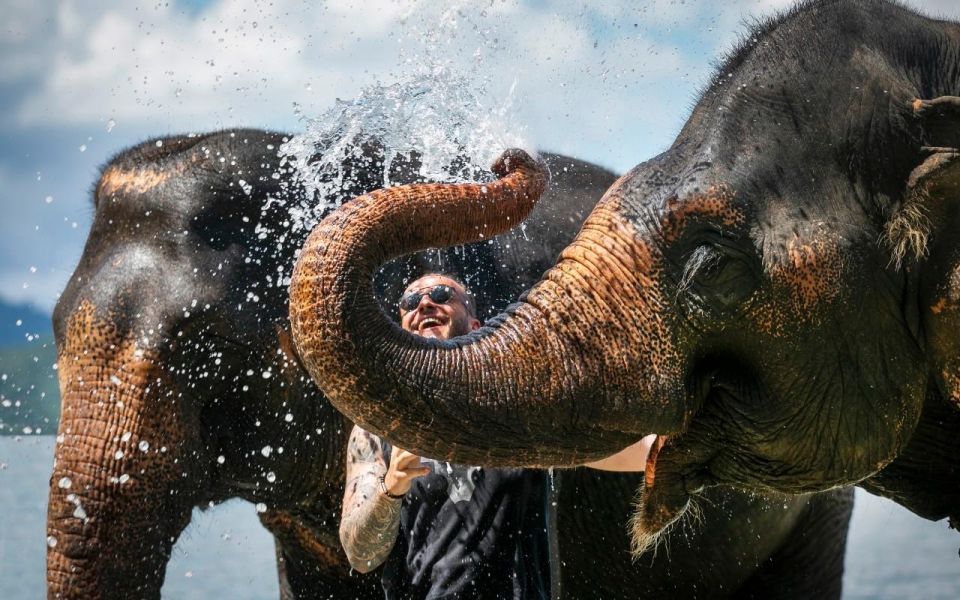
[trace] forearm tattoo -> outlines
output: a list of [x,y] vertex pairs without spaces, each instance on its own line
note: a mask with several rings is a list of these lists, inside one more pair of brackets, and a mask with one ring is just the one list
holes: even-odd
[[340,530],[341,541],[351,566],[364,572],[372,570],[384,562],[392,549],[398,535],[401,501],[389,498],[380,491],[379,479],[387,470],[383,456],[381,442],[378,437],[355,426],[348,443],[346,472],[347,480],[343,503]]

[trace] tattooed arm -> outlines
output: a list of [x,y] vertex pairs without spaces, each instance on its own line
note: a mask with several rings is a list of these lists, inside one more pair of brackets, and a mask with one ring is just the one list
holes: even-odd
[[393,447],[389,469],[385,463],[380,438],[356,426],[352,430],[347,449],[346,482],[339,533],[341,541],[351,566],[361,572],[369,572],[381,565],[386,559],[393,547],[398,534],[401,500],[384,495],[380,482],[382,476],[388,493],[400,497],[407,492],[415,478],[429,473],[429,468],[421,466],[419,457],[399,448]]

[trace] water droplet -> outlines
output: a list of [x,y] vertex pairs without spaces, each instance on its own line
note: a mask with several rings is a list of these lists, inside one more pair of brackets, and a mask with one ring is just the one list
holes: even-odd
[[221,455],[220,454],[217,458],[217,463],[220,464],[224,464],[225,462],[225,456]]
[[72,484],[72,480],[68,477],[62,477],[58,482],[58,487],[62,489],[69,489]]
[[273,449],[270,445],[266,445],[261,449],[261,453],[264,457],[268,457],[272,454],[273,450]]
[[47,195],[44,200],[46,204],[48,204],[52,203],[54,199],[53,196]]
[[143,452],[147,452],[149,449],[149,442],[143,440],[139,442],[138,446],[139,450]]
[[124,484],[129,481],[130,477],[128,474],[124,473],[125,474],[121,474],[118,480],[120,484]]
[[291,413],[287,413],[284,418],[285,421],[288,422],[288,423],[293,421],[293,416]]
[[264,503],[257,503],[256,506],[256,510],[258,513],[262,513],[266,512],[267,508],[266,504]]
[[53,536],[48,536],[46,542],[47,540],[47,547],[52,548],[56,547],[57,543],[57,538]]
[[121,437],[121,441],[124,442],[128,442],[131,438],[133,433],[129,432],[125,432]]
[[106,128],[106,130],[109,134],[112,130],[116,125],[116,121],[112,118],[107,121]]
[[81,144],[78,149],[81,153],[86,151],[87,147],[86,144]]
[[124,452],[121,450],[117,450],[114,456],[116,460],[121,460],[124,456]]
[[110,378],[111,383],[112,383],[117,386],[121,385],[123,383],[122,382],[119,377],[115,375],[111,375]]
[[274,472],[267,472],[266,477],[267,481],[271,483],[275,482],[276,478],[276,476]]
[[263,380],[264,379],[269,379],[272,375],[271,371],[269,370],[267,370],[262,373]]

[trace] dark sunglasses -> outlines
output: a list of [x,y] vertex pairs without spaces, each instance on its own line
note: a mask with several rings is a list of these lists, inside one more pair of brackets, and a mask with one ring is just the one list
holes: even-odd
[[[445,304],[453,298],[454,294],[454,290],[449,286],[441,284],[412,292],[402,297],[399,303],[399,308],[404,311],[408,312],[417,308],[424,296],[428,296],[435,304]],[[429,288],[429,292],[423,292]]]

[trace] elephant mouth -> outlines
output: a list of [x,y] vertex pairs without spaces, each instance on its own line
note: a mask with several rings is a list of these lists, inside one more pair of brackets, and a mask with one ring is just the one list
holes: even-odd
[[667,440],[667,436],[663,435],[657,435],[655,440],[652,445],[645,464],[644,475],[644,486],[648,488],[652,488],[654,484],[656,476],[656,465],[659,454]]
[[643,488],[631,522],[632,551],[637,556],[653,549],[675,524],[681,520],[699,495],[707,488],[719,484],[711,470],[711,465],[730,443],[720,443],[710,432],[718,430],[717,414],[714,410],[721,402],[717,395],[716,379],[714,374],[701,379],[700,395],[688,405],[699,408],[689,414],[678,431],[667,435],[659,434],[652,445],[645,464]]
[[699,461],[687,461],[683,451],[679,450],[684,435],[658,436],[652,446],[645,465],[643,488],[630,526],[633,555],[637,557],[654,548],[666,535],[675,523],[679,522],[696,496],[699,486],[691,487],[690,478],[685,474],[699,470]]

